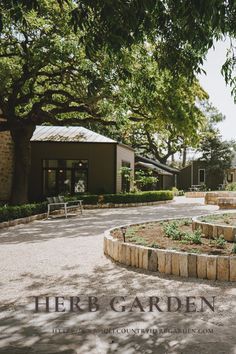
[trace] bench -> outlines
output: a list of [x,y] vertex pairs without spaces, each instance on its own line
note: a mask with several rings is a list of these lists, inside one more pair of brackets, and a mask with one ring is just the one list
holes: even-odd
[[193,192],[200,191],[202,186],[200,185],[193,185],[189,188],[190,192]]
[[68,213],[67,215],[68,210],[73,209],[79,207],[80,209],[81,215],[83,211],[82,200],[65,201],[64,197],[62,196],[59,196],[55,197],[47,197],[48,205],[47,217],[48,219],[51,211],[63,209],[65,214],[66,219],[68,215]]

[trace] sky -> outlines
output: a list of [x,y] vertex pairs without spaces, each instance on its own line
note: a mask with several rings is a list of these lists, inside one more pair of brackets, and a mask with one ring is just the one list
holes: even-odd
[[206,71],[206,75],[202,74],[198,77],[202,87],[207,91],[210,97],[210,100],[213,104],[222,114],[226,116],[226,119],[221,123],[218,126],[222,135],[223,139],[227,140],[232,139],[236,139],[236,106],[230,92],[230,87],[226,86],[225,81],[220,71],[222,65],[225,61],[226,53],[227,49],[229,46],[229,41],[228,40],[224,41],[218,42],[215,45],[215,49],[210,49],[205,60],[203,68]]

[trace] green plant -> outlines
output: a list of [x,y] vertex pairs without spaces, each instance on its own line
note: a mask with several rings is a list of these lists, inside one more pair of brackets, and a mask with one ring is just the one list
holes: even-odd
[[173,222],[167,223],[163,226],[163,230],[164,230],[166,236],[169,237],[174,240],[181,240],[182,233],[181,232],[179,229],[179,225],[175,221]]
[[186,243],[190,242],[189,243],[197,244],[201,244],[202,242],[201,238],[202,236],[201,232],[198,230],[193,231],[195,232],[187,232],[183,233],[182,238],[182,242]]
[[226,244],[226,240],[224,238],[222,234],[221,236],[220,236],[216,239],[215,240],[215,244],[217,248],[224,248]]
[[202,236],[201,231],[199,230],[195,230],[192,234],[192,243],[197,244],[201,244],[202,242],[201,238]]
[[236,182],[234,182],[227,184],[227,185],[225,189],[228,191],[236,191]]
[[156,243],[154,242],[150,244],[149,247],[154,248],[160,248],[160,246]]

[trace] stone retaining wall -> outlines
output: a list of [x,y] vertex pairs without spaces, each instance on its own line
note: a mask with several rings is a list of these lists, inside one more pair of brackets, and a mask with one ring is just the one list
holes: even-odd
[[227,225],[204,222],[199,219],[199,217],[196,217],[191,220],[193,220],[192,225],[192,229],[195,230],[200,229],[206,238],[213,238],[221,236],[223,236],[226,241],[231,242],[236,242],[236,227]]
[[202,191],[198,192],[187,192],[185,193],[185,197],[190,198],[205,198],[206,192],[201,192]]
[[205,204],[216,205],[218,205],[218,198],[231,197],[235,197],[236,199],[236,192],[226,191],[221,191],[217,192],[207,192],[205,196]]
[[189,277],[203,279],[227,281],[236,281],[236,256],[220,256],[201,254],[201,255],[184,252],[179,252],[172,250],[156,249],[122,242],[112,237],[111,230],[105,232],[104,241],[104,253],[115,261],[125,265],[135,267],[141,269],[184,277]]
[[224,197],[224,198],[222,197],[218,198],[218,205],[220,209],[236,209],[236,195],[235,197],[231,198],[233,197]]

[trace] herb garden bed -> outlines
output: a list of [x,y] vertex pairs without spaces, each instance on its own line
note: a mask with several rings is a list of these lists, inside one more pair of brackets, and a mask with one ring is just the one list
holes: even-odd
[[[222,236],[217,236],[214,238],[204,238],[200,230],[192,230],[192,224],[191,220],[187,219],[185,220],[180,220],[160,222],[155,222],[131,226],[126,229],[126,242],[154,248],[167,249],[172,249],[178,251],[195,253],[199,254],[201,253],[219,255],[230,255],[236,253],[236,245],[226,241]],[[112,236],[122,241],[123,239],[122,230],[117,229],[112,232]]]
[[[214,236],[209,237],[196,222],[188,219],[176,219],[167,221],[159,221],[125,226],[106,231],[104,239],[104,253],[115,261],[125,265],[147,270],[184,277],[190,277],[202,279],[229,281],[236,281],[236,243],[227,241],[224,236],[220,232],[221,229],[215,226],[217,231]],[[203,224],[208,226],[208,223]],[[209,224],[213,228],[215,227]]]

